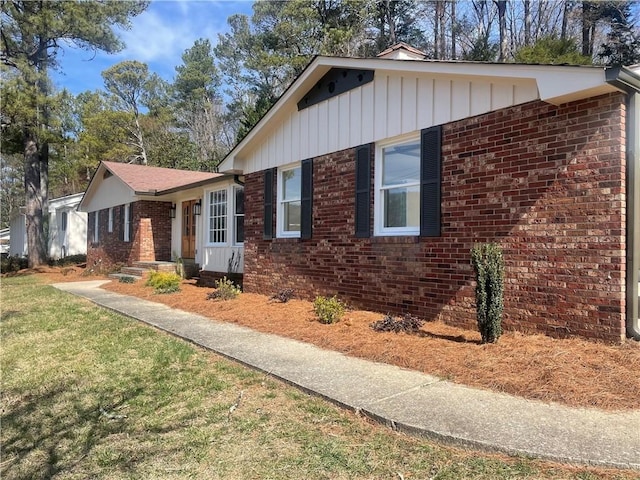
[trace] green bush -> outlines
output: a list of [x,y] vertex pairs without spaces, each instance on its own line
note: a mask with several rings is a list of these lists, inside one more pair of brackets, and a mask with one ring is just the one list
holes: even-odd
[[75,254],[64,257],[60,259],[48,261],[51,266],[63,266],[61,267],[73,265],[82,264],[86,263],[87,259],[86,254]]
[[135,278],[133,276],[129,275],[124,275],[119,277],[119,283],[122,283],[131,284],[135,282]]
[[504,262],[501,248],[495,243],[474,245],[471,251],[471,259],[476,277],[476,288],[475,293],[476,299],[477,321],[483,343],[496,343],[502,332],[503,295],[504,291]]
[[313,310],[319,321],[324,324],[333,324],[340,320],[345,311],[345,305],[335,296],[330,298],[319,296],[315,298],[313,305]]
[[234,282],[229,279],[225,276],[215,282],[215,290],[207,295],[207,300],[229,300],[237,298],[241,292],[240,288],[234,284]]
[[149,274],[146,285],[153,287],[156,294],[161,294],[174,293],[180,291],[180,284],[182,280],[180,276],[175,273],[152,271]]

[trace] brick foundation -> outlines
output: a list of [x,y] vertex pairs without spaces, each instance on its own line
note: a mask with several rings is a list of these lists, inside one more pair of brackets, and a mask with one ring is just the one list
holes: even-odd
[[382,312],[411,313],[423,318],[475,329],[474,275],[470,263],[470,250],[475,242],[496,241],[505,249],[506,275],[504,327],[559,336],[573,335],[616,342],[624,337],[625,299],[625,146],[624,95],[612,94],[556,107],[542,102],[533,102],[445,125],[443,129],[442,200],[442,234],[440,238],[400,237],[354,238],[355,150],[351,149],[315,158],[313,166],[313,236],[311,240],[289,239],[263,240],[262,227],[263,198],[263,171],[247,175],[245,189],[245,291],[271,294],[286,287],[309,299],[318,294],[337,294],[354,306]]
[[172,204],[168,202],[139,201],[131,204],[133,208],[131,241],[127,242],[123,240],[123,224],[122,213],[119,207],[114,207],[114,223],[112,232],[108,232],[108,209],[101,210],[99,217],[99,240],[96,244],[90,240],[88,244],[87,259],[87,268],[92,269],[97,272],[106,272],[111,271],[122,265],[129,265],[137,261],[171,261],[171,221],[169,210]]

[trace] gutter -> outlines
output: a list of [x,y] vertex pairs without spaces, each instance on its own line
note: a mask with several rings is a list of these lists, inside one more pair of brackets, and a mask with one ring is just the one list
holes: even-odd
[[640,279],[640,120],[640,76],[624,67],[607,68],[605,72],[607,82],[627,93],[626,108],[626,135],[627,139],[626,152],[626,176],[627,180],[626,189],[626,223],[627,227],[626,234],[626,330],[627,336],[636,340],[640,340],[640,330],[638,286]]

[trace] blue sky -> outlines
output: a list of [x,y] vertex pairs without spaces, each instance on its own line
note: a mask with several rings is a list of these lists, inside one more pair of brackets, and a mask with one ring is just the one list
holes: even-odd
[[208,38],[214,46],[217,42],[218,34],[228,31],[227,18],[236,13],[252,14],[252,1],[248,0],[152,0],[147,10],[132,20],[132,29],[125,31],[117,31],[127,47],[122,51],[111,55],[100,52],[95,53],[67,47],[59,52],[58,59],[61,66],[60,71],[52,72],[52,78],[58,90],[65,88],[74,94],[103,88],[102,71],[117,63],[128,60],[137,60],[148,64],[151,71],[156,73],[166,80],[172,81],[175,74],[175,67],[182,63],[181,56],[198,38]]

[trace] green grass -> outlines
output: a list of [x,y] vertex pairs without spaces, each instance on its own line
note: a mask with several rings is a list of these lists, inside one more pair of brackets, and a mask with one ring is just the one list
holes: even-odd
[[[244,479],[389,479],[410,478],[455,479],[568,478],[583,479],[608,478],[633,478],[632,473],[589,469],[570,469],[547,463],[460,450],[397,433],[292,388],[265,375],[243,367],[139,323],[38,283],[33,276],[2,280],[2,398],[0,478],[5,479],[75,478]],[[230,409],[241,395],[241,401],[231,413]]]

